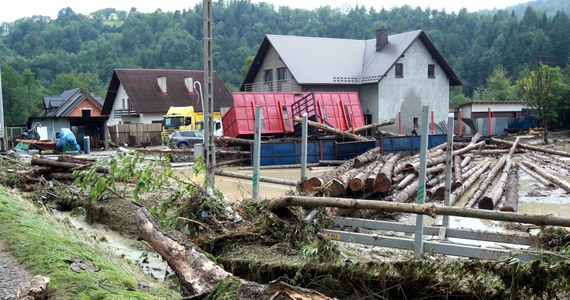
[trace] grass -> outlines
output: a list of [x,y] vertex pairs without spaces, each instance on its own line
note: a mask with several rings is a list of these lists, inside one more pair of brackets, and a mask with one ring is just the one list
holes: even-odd
[[[0,185],[0,238],[9,250],[26,268],[33,275],[42,275],[50,278],[49,295],[55,295],[57,299],[180,299],[182,295],[167,287],[166,283],[157,281],[139,271],[137,267],[133,265],[127,260],[118,256],[111,255],[98,244],[75,229],[57,221],[48,214],[43,206],[38,207],[28,201],[21,198]],[[100,268],[99,272],[82,271],[78,274],[72,271],[65,259],[83,259]],[[149,286],[141,289],[138,285]]]

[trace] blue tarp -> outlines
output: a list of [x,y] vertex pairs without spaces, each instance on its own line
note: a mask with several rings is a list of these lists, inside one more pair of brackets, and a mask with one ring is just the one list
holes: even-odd
[[76,138],[71,130],[67,128],[62,128],[60,131],[60,137],[56,145],[56,149],[63,152],[66,151],[80,151],[80,147],[78,143],[77,142]]

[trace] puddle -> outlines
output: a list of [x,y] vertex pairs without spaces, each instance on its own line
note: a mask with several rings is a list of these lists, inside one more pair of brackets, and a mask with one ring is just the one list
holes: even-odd
[[55,210],[51,213],[57,220],[68,220],[73,227],[84,232],[95,240],[98,240],[100,245],[108,249],[112,252],[119,256],[127,259],[137,266],[146,274],[148,274],[161,281],[165,279],[166,275],[172,273],[166,262],[162,260],[161,256],[147,247],[142,242],[129,238],[125,237],[114,231],[109,230],[100,224],[88,224],[85,220],[83,215],[76,216],[68,212],[62,212]]

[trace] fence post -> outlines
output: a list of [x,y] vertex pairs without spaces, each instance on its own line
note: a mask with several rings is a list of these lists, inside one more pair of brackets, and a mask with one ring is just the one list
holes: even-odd
[[252,190],[252,197],[254,201],[259,201],[259,184],[260,162],[261,135],[263,128],[263,123],[262,106],[255,106],[255,117],[254,140],[253,163]]
[[[429,106],[422,106],[422,115],[420,127],[420,134],[421,138],[420,147],[420,154],[419,179],[417,199],[418,204],[425,204],[425,191],[426,177],[427,159],[428,137],[429,111]],[[416,218],[416,225],[415,236],[414,251],[417,256],[422,256],[424,243],[423,238],[424,216],[419,214]]]

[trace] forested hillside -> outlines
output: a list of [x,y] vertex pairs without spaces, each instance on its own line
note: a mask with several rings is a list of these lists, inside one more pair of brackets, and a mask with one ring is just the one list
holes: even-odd
[[[215,1],[214,6],[214,56],[215,67],[231,90],[237,90],[246,71],[248,58],[254,55],[265,34],[279,34],[360,39],[372,39],[376,28],[387,27],[391,34],[420,29],[424,30],[463,82],[462,92],[466,97],[454,93],[454,101],[490,97],[488,78],[502,69],[501,79],[507,80],[510,87],[524,70],[536,68],[540,61],[552,67],[559,66],[564,72],[570,56],[570,20],[565,12],[558,12],[550,16],[531,7],[525,8],[523,16],[518,19],[513,11],[498,11],[493,14],[468,13],[465,9],[453,14],[431,9],[413,8],[409,6],[380,11],[359,7],[344,10],[328,7],[322,7],[311,11],[284,7],[277,8],[267,3],[254,4],[247,0]],[[4,85],[4,99],[6,110],[32,113],[42,95],[59,95],[63,89],[80,86],[99,95],[104,95],[114,68],[153,68],[202,69],[202,6],[197,5],[184,11],[141,13],[134,8],[129,12],[104,9],[87,16],[76,13],[69,8],[62,9],[56,19],[40,16],[31,16],[12,23],[0,25],[0,55]],[[21,124],[22,119],[16,118],[6,121]]]

